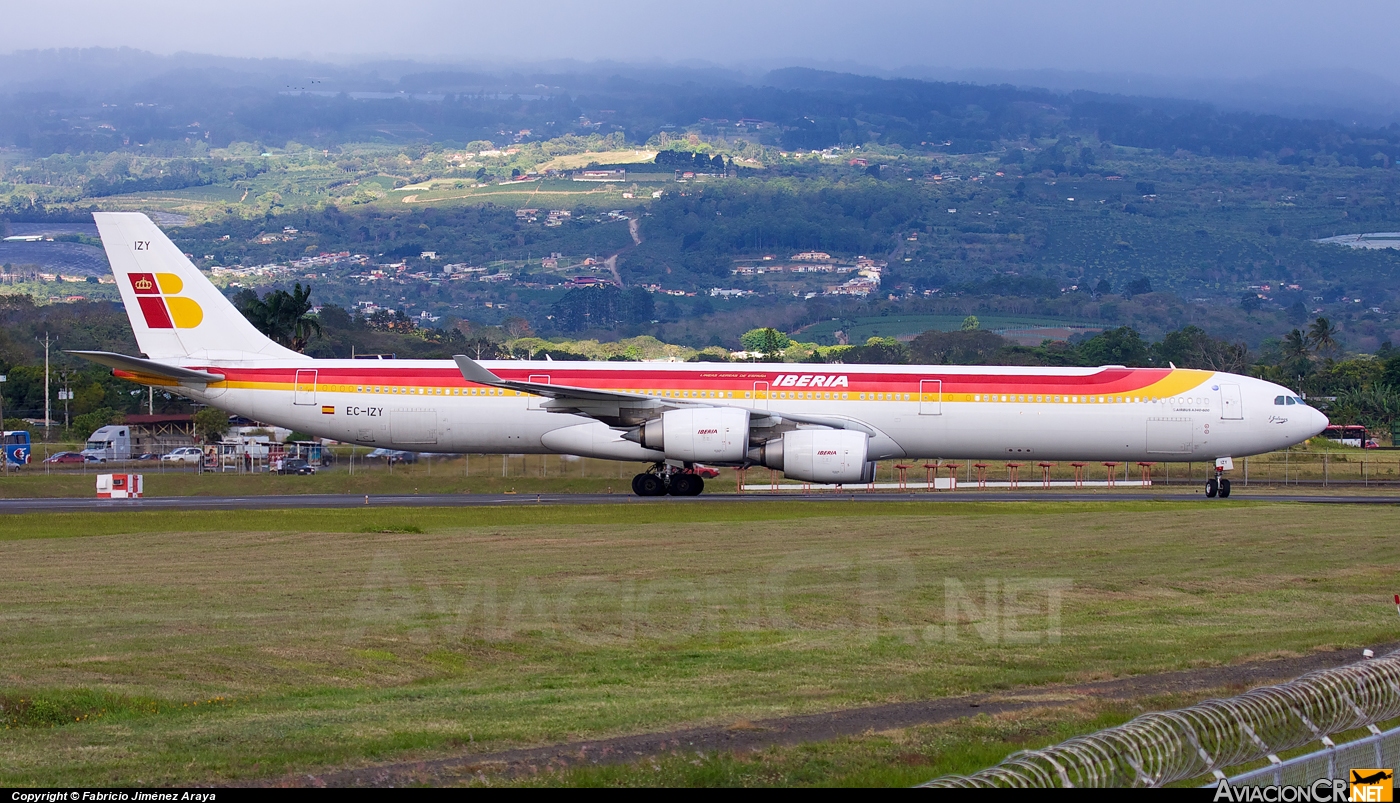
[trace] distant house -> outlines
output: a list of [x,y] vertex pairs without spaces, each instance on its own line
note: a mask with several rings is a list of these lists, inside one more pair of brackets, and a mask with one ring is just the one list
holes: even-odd
[[831,255],[825,252],[813,251],[809,251],[796,254],[791,257],[792,261],[815,262],[828,261],[832,259]]

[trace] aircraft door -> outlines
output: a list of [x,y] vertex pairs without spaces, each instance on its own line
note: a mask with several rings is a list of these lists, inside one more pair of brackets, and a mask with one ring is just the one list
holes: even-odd
[[769,409],[768,401],[769,389],[769,383],[765,381],[754,382],[753,391],[752,408],[756,410],[765,410]]
[[1222,401],[1221,414],[1221,419],[1231,419],[1235,420],[1244,419],[1240,388],[1237,384],[1222,384],[1220,388]]
[[919,415],[941,415],[941,404],[942,380],[920,380],[919,396],[920,400],[919,409]]
[[[540,404],[548,399],[545,397],[531,395],[528,400],[527,408],[531,410],[537,410],[542,409]],[[537,384],[551,384],[551,379],[550,375],[530,375],[527,381]]]
[[294,405],[316,405],[317,369],[298,369],[295,374]]

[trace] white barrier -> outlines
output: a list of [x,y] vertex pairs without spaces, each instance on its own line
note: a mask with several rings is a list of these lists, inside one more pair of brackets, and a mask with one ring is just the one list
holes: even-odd
[[96,489],[98,498],[122,499],[129,498],[139,498],[143,496],[143,475],[137,474],[99,474],[96,478]]

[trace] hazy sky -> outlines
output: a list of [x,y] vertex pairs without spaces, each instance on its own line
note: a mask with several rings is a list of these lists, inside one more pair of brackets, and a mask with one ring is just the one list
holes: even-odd
[[1235,79],[1276,72],[1354,69],[1400,81],[1396,42],[1400,26],[1400,4],[1392,0],[1180,0],[1176,2],[1077,0],[1055,3],[1026,0],[717,0],[700,4],[638,0],[619,2],[424,0],[309,2],[305,0],[239,0],[233,3],[174,0],[51,0],[8,3],[0,36],[0,51],[57,47],[126,46],[162,53],[186,51],[243,56],[324,57],[409,57],[422,60],[504,60],[534,62],[563,58],[622,60],[702,60],[723,64],[864,64],[883,68],[936,67],[1126,72]]

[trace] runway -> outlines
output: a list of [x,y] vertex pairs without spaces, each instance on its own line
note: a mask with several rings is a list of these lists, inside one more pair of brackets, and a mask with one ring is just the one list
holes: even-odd
[[805,495],[753,492],[742,494],[707,494],[697,497],[638,497],[627,494],[465,494],[443,495],[371,495],[329,494],[241,497],[191,496],[117,500],[90,498],[36,498],[0,499],[0,514],[51,512],[102,512],[206,510],[336,509],[362,507],[440,507],[613,505],[692,505],[718,502],[739,503],[785,502],[795,504],[818,502],[844,502],[870,504],[909,503],[1106,502],[1208,502],[1225,505],[1245,501],[1380,505],[1400,505],[1400,495],[1370,496],[1316,495],[1312,494],[1252,495],[1238,491],[1228,500],[1207,500],[1201,493],[1180,494],[1141,492],[1075,493],[1043,492],[826,493]]

